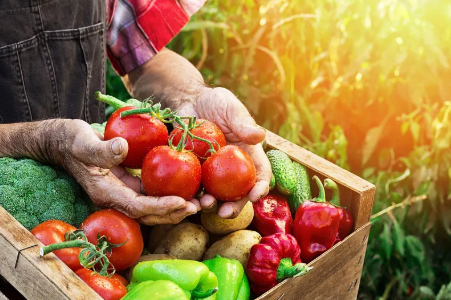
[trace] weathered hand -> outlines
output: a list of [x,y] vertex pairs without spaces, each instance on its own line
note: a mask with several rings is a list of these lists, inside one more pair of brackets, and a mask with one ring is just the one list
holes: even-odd
[[57,150],[54,154],[56,158],[56,162],[64,167],[80,184],[86,191],[95,204],[102,207],[108,207],[116,209],[141,222],[148,225],[161,224],[177,224],[187,216],[195,213],[201,209],[199,201],[195,199],[188,201],[176,196],[156,197],[149,197],[141,194],[141,182],[139,178],[129,175],[125,169],[118,166],[127,155],[128,147],[126,140],[122,138],[117,138],[107,141],[103,141],[101,136],[86,123],[80,120],[55,120],[56,130],[52,128],[56,134],[51,138]]
[[[227,202],[222,204],[219,208],[218,215],[223,218],[233,218],[237,216],[248,200],[254,202],[263,197],[269,192],[269,184],[271,177],[271,167],[260,143],[265,137],[265,130],[257,126],[255,122],[243,104],[229,91],[223,88],[209,88],[205,87],[201,89],[200,95],[196,101],[188,101],[180,106],[179,115],[193,116],[210,120],[216,124],[223,132],[228,143],[237,145],[247,152],[253,160],[257,173],[257,181],[253,189],[248,193],[247,197],[235,202]],[[199,200],[204,212],[209,212],[216,211],[218,207],[217,201],[213,196],[206,194]]]

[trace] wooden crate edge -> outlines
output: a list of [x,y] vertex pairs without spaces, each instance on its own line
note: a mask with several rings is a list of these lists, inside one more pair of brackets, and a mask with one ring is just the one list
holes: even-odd
[[[39,249],[42,244],[25,228],[4,209],[0,206],[0,246],[3,250],[0,256],[3,260],[0,264],[0,274],[14,286],[22,295],[28,299],[41,300],[48,300],[51,295],[56,299],[66,299],[83,300],[88,299],[99,300],[103,299],[98,295],[78,277],[75,273],[53,254],[50,254],[44,258],[40,257]],[[38,246],[26,249],[17,254],[22,249],[29,247],[37,244]],[[14,266],[18,255],[19,255],[17,267]],[[23,280],[28,278],[31,280]]]

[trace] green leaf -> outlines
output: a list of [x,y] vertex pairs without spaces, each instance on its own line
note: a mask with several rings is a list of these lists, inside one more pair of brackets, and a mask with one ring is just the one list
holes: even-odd
[[420,264],[423,263],[425,259],[425,249],[423,244],[417,237],[410,235],[408,235],[405,239],[406,248],[408,255],[415,259],[419,265]]
[[412,136],[416,144],[418,142],[420,133],[420,126],[417,122],[413,121],[412,121],[410,125],[410,129],[412,134]]
[[403,229],[400,226],[398,222],[394,222],[393,231],[392,233],[394,242],[395,248],[400,255],[403,256],[404,256],[405,252],[405,233]]
[[419,289],[422,297],[427,297],[427,299],[435,299],[435,295],[431,288],[430,288],[426,286],[421,286]]
[[384,256],[387,261],[390,260],[393,246],[393,243],[390,228],[389,224],[385,223],[384,222],[384,227],[383,231],[381,235],[381,243],[383,251]]
[[388,120],[388,115],[383,122],[379,125],[370,129],[367,133],[365,137],[365,140],[363,146],[362,160],[362,164],[365,165],[371,157],[378,143],[382,136],[383,131]]

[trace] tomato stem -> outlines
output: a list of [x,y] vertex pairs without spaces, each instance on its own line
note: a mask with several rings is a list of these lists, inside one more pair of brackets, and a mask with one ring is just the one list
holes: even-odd
[[[88,241],[86,236],[83,230],[78,230],[71,232],[66,232],[65,237],[66,241],[52,244],[40,248],[40,255],[41,257],[57,250],[69,248],[82,248],[78,257],[81,265],[86,269],[90,269],[102,276],[111,277],[115,271],[114,266],[111,265],[107,256],[113,248],[119,247],[125,244],[127,241],[121,244],[110,244],[105,236],[97,236],[98,240],[98,245],[96,246]],[[101,265],[101,270],[98,272],[93,268],[97,265]]]
[[[179,144],[180,146],[180,143],[184,144],[185,142],[186,136],[187,134],[190,138],[199,140],[204,142],[208,144],[210,148],[208,151],[212,153],[216,153],[216,151],[211,141],[208,140],[194,135],[189,131],[195,126],[195,121],[196,117],[180,117],[176,115],[174,117],[174,121],[184,130],[181,141]],[[187,124],[181,119],[189,119],[188,124]],[[193,122],[194,119],[194,124]]]
[[114,97],[109,95],[105,95],[98,91],[94,94],[95,99],[96,99],[109,105],[115,109],[113,110],[116,110],[126,106],[130,106],[130,105]]

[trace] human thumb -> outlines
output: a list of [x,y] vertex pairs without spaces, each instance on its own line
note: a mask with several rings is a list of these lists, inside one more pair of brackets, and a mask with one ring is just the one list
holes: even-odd
[[246,109],[246,113],[240,117],[233,118],[229,124],[230,127],[236,137],[242,142],[250,145],[254,145],[259,143],[264,140],[266,135],[266,131],[262,128],[258,126],[254,120],[249,114]]
[[[110,169],[120,164],[124,160],[127,155],[128,151],[128,144],[126,140],[122,138],[118,137],[107,141],[102,141],[96,137],[94,138],[88,138],[87,140],[83,141],[83,145],[78,149],[76,155],[81,162],[82,160],[85,164],[103,168]],[[74,148],[77,149],[77,148],[74,144]]]

